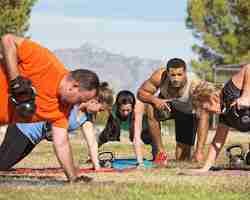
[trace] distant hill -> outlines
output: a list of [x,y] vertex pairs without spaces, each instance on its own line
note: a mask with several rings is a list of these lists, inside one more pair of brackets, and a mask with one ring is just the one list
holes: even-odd
[[141,84],[152,72],[152,71],[158,67],[161,61],[159,60],[147,59],[136,57],[127,57],[120,54],[115,54],[108,51],[104,49],[100,48],[88,43],[84,43],[80,48],[70,49],[61,49],[55,50],[56,54],[67,67],[71,69],[84,68],[94,70],[100,77],[101,81],[108,81],[112,87],[116,92],[121,89],[128,89],[134,91],[138,88]]

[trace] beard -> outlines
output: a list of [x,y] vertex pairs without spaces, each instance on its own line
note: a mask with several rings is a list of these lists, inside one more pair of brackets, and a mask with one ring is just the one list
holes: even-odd
[[187,80],[186,79],[179,81],[175,80],[171,80],[170,78],[170,84],[172,88],[177,88],[175,89],[179,88],[183,88],[186,84]]

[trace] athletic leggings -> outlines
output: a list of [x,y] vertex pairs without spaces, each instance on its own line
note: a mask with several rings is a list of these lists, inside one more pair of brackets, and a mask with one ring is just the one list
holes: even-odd
[[0,170],[8,170],[25,157],[32,151],[35,146],[17,127],[16,125],[9,125],[6,132],[5,137],[0,147]]

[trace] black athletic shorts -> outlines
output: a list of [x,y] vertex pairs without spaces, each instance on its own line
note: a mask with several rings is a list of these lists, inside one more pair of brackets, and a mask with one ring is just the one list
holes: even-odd
[[[176,138],[176,142],[192,146],[195,144],[196,133],[197,129],[197,121],[196,114],[190,113],[191,114],[184,113],[175,109],[172,105],[170,105],[171,109],[171,112],[168,114],[163,114],[161,115],[161,111],[157,111],[155,112],[156,116],[157,119],[160,114],[161,116],[159,117],[162,118],[158,120],[162,121],[168,120],[169,119],[174,119],[175,123],[175,130]],[[164,119],[165,116],[167,116],[165,119],[165,120]]]

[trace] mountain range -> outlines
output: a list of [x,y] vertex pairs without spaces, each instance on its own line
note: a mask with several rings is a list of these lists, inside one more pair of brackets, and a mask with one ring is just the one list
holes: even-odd
[[119,54],[112,53],[105,49],[97,47],[89,43],[85,43],[78,48],[74,48],[58,49],[54,51],[55,53],[66,66],[71,70],[80,68],[89,69],[95,71],[99,76],[102,81],[107,81],[113,89],[116,92],[123,89],[134,91],[146,80],[155,69],[159,67],[161,60],[150,59],[146,58],[140,58],[136,56],[130,57]]

